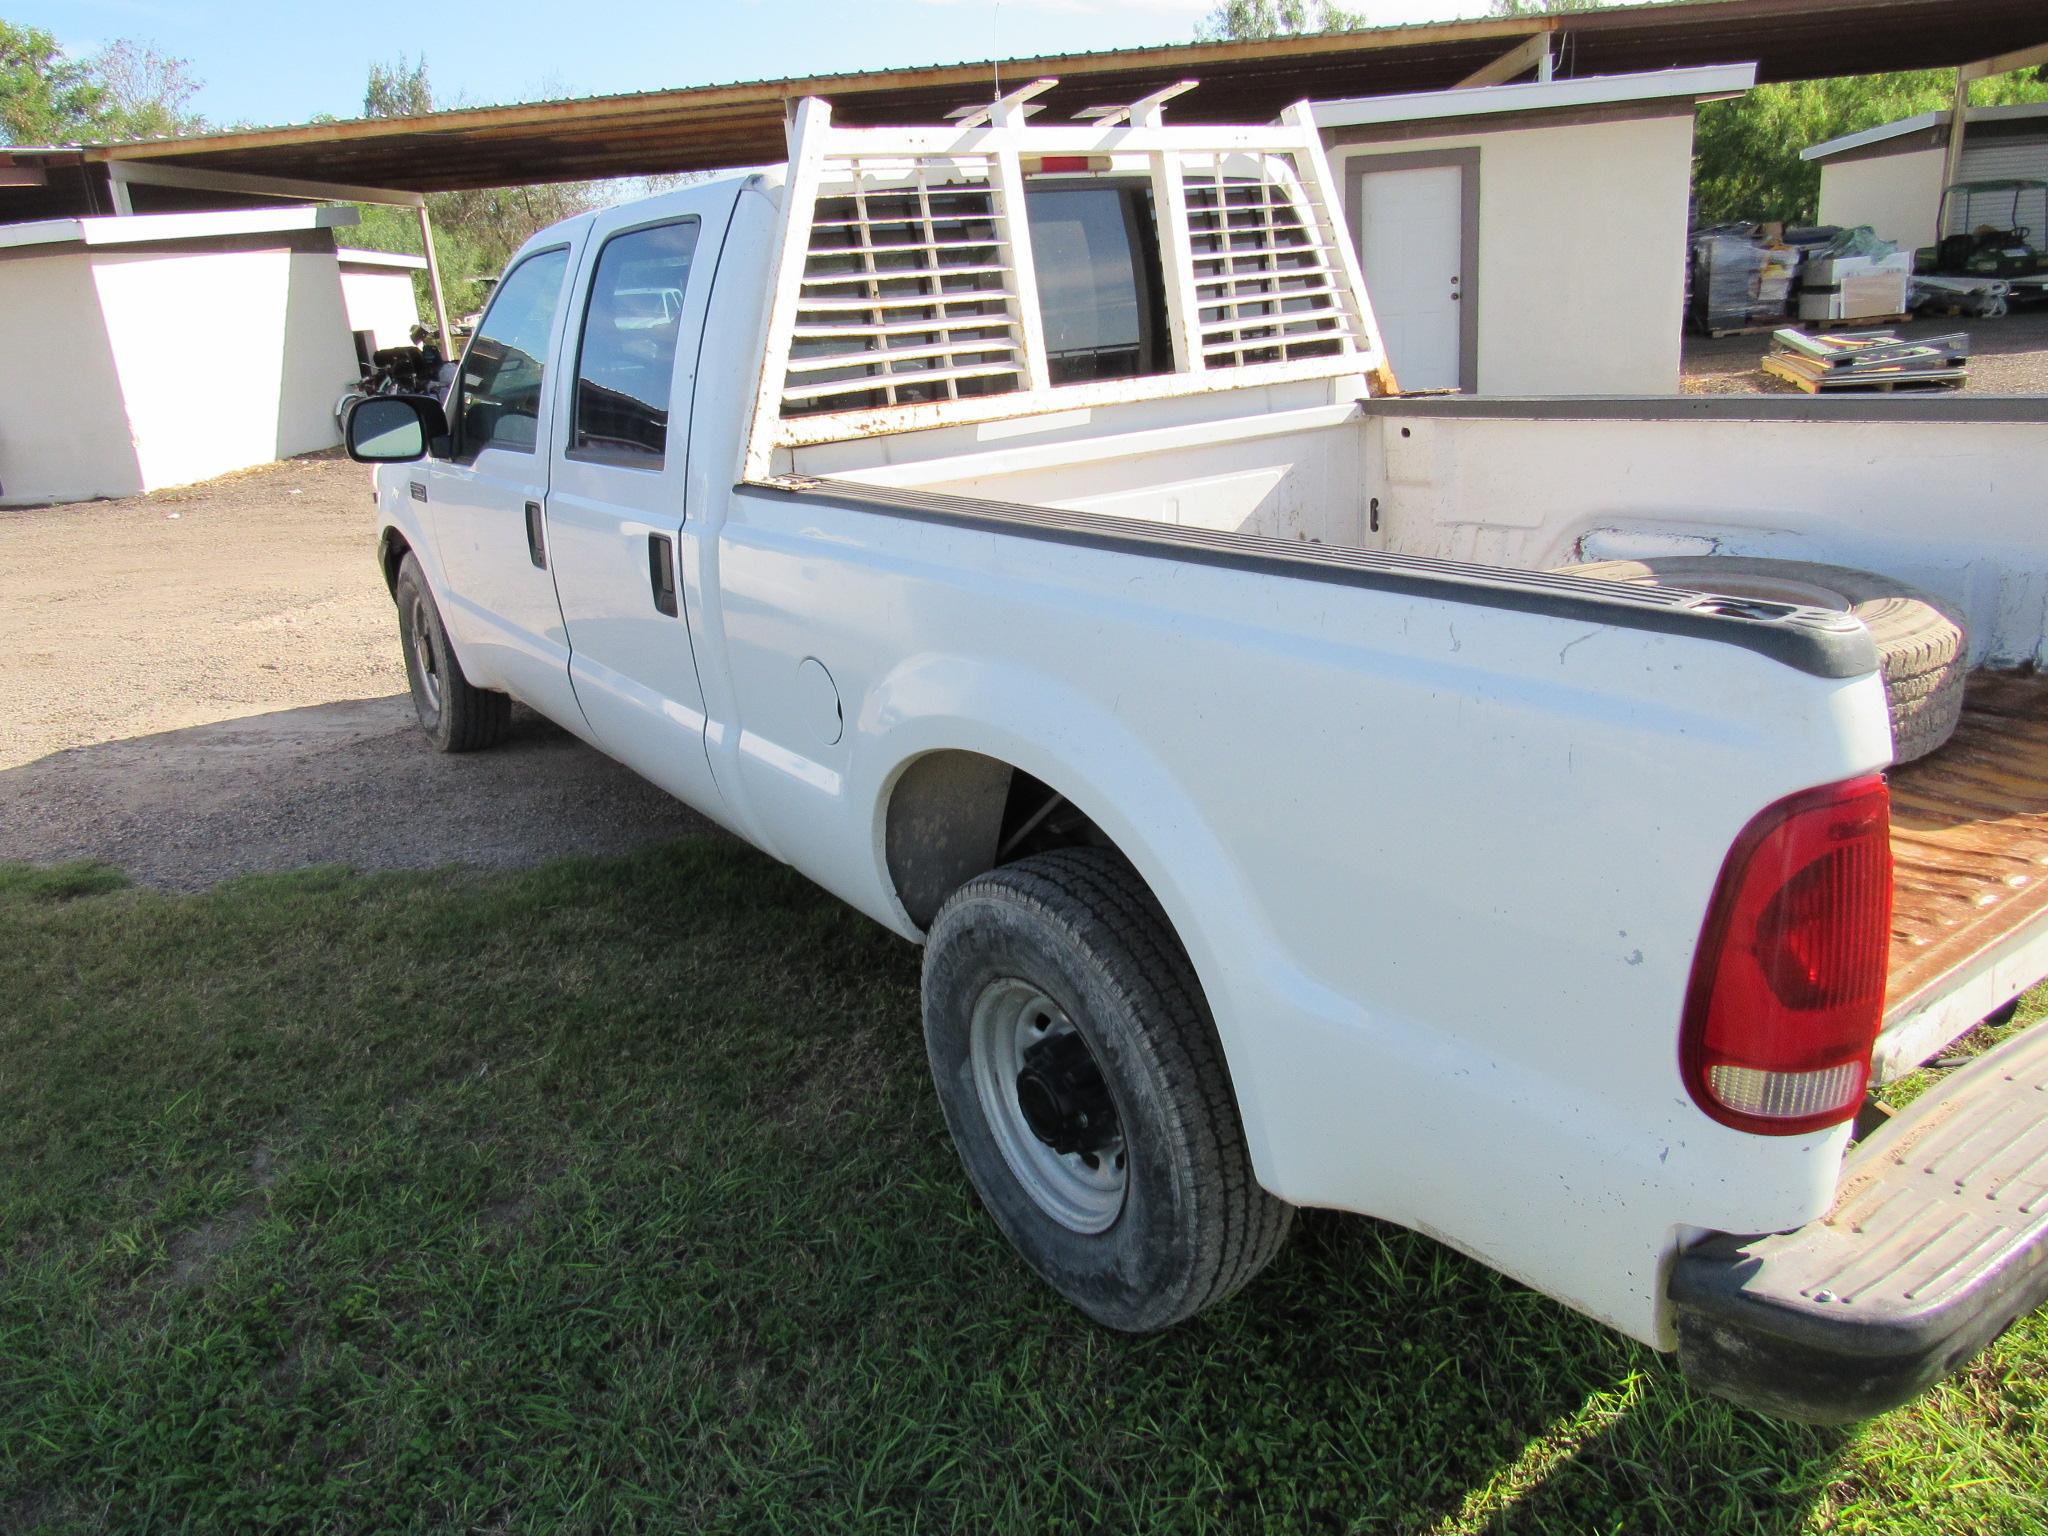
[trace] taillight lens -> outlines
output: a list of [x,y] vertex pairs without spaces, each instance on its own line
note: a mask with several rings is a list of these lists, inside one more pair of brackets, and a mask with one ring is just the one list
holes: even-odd
[[1739,836],[1724,865],[1696,954],[1681,1032],[1681,1066],[1688,1090],[1706,1114],[1737,1129],[1771,1135],[1803,1134],[1851,1119],[1867,1088],[1871,1051],[1881,1023],[1889,952],[1892,885],[1888,790],[1879,775],[1792,796],[1763,812]]

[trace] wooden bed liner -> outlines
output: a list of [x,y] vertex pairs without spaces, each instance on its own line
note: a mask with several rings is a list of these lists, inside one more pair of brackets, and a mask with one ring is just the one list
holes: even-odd
[[1920,1008],[1959,973],[2048,916],[2048,676],[1982,673],[1970,680],[1961,724],[1952,740],[1937,752],[1891,772],[1895,892],[1887,1010],[1887,1026]]

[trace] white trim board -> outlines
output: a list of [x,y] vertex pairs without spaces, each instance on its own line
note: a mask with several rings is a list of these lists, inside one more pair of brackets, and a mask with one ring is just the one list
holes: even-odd
[[1313,117],[1318,128],[1325,129],[1473,116],[1486,116],[1676,99],[1697,101],[1739,95],[1755,86],[1755,64],[1737,64],[1464,88],[1397,95],[1325,100],[1312,104]]
[[0,226],[0,249],[63,244],[106,246],[167,240],[202,239],[230,235],[280,233],[300,230],[354,226],[361,216],[354,208],[292,208],[55,219]]

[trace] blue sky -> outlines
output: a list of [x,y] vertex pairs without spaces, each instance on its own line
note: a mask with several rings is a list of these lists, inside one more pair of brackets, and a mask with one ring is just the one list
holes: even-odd
[[[51,31],[70,52],[87,53],[118,37],[132,38],[188,60],[205,87],[194,106],[215,122],[289,123],[320,113],[358,116],[368,65],[399,55],[426,56],[438,99],[485,103],[1010,56],[1187,41],[1214,0],[665,0],[617,0],[565,5],[559,0],[243,0],[5,0],[5,19]],[[1371,21],[1390,24],[1485,12],[1485,0],[1353,0]]]

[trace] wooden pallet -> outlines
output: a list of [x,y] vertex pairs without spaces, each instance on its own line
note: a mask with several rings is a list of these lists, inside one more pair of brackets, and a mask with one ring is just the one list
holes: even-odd
[[1833,393],[1851,390],[1862,391],[1893,392],[1900,389],[1956,388],[1963,384],[1968,376],[1967,368],[1946,368],[1894,375],[1858,375],[1845,370],[1831,370],[1819,376],[1797,369],[1780,357],[1770,356],[1763,360],[1761,366],[1764,372],[1794,385],[1809,394]]

